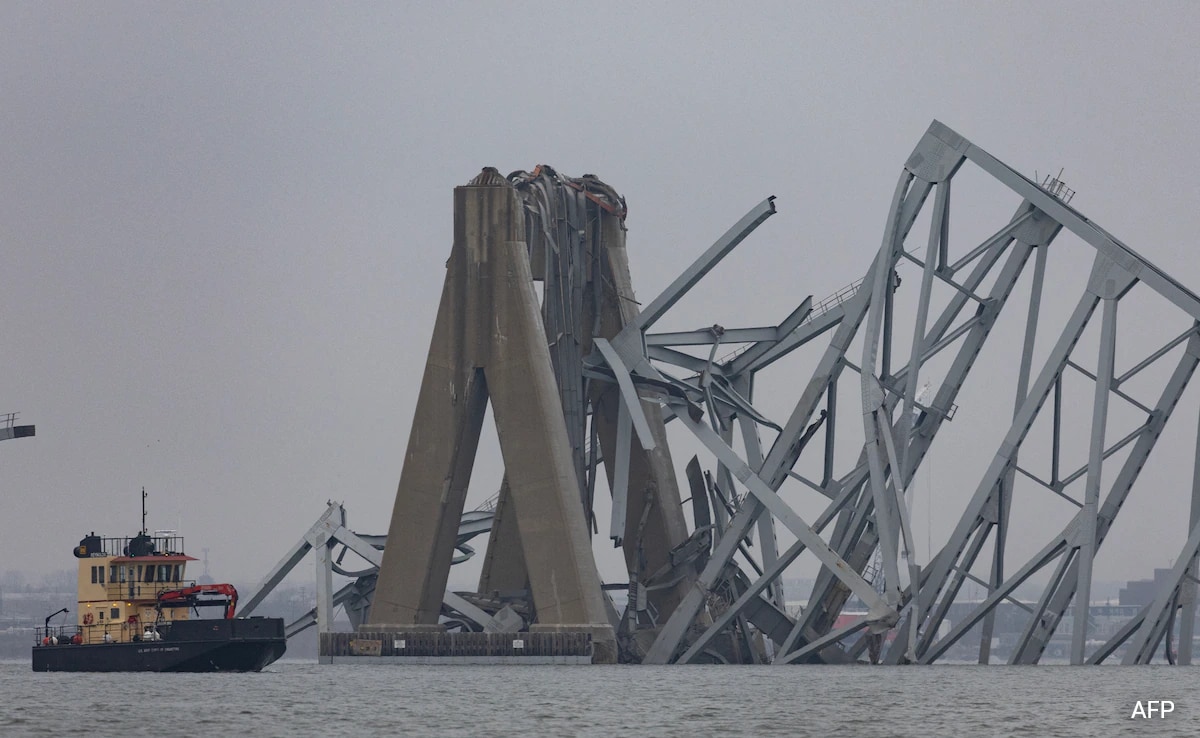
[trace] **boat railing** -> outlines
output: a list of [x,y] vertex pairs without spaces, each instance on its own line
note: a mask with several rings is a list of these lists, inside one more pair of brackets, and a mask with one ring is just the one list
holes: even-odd
[[117,620],[95,623],[81,627],[81,640],[84,645],[123,642],[132,640],[131,634],[135,631],[140,632],[138,624]]
[[77,625],[60,625],[60,626],[35,627],[35,646],[50,645],[68,645],[74,643],[81,643],[83,636],[81,627]]
[[163,592],[195,586],[197,582],[191,579],[185,579],[156,582],[128,581],[110,582],[106,584],[106,593],[113,601],[120,600],[143,600],[157,597]]
[[[183,536],[175,535],[148,535],[152,543],[153,555],[183,555],[185,550]],[[131,556],[130,543],[133,539],[132,537],[101,537],[101,555],[114,557],[123,556]]]
[[39,627],[35,629],[35,646],[64,645],[90,645],[163,640],[171,630],[172,622],[168,620],[149,623],[112,621],[81,626],[77,625],[70,625]]

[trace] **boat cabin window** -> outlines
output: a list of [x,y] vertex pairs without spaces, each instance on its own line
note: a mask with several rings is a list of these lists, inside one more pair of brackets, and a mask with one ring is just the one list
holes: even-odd
[[105,619],[105,614],[103,610],[99,610],[98,615],[98,619],[102,621]]
[[181,565],[177,564],[174,567],[173,577],[173,581],[177,582],[181,581]]
[[97,567],[93,566],[91,568],[91,583],[96,584],[97,582]]
[[170,565],[159,565],[159,574],[158,574],[160,582],[166,582],[170,581]]
[[152,583],[154,580],[154,575],[155,567],[152,565],[148,565],[144,567],[144,571],[145,577],[143,581]]
[[119,583],[126,583],[126,571],[125,567],[118,567]]
[[120,609],[115,607],[110,609],[110,619],[114,620],[118,620],[120,617]]

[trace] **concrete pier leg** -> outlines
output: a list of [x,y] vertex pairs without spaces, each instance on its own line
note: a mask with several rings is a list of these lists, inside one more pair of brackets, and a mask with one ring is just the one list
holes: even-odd
[[[480,269],[491,267],[493,292],[492,310],[493,334],[485,371],[491,392],[493,411],[514,503],[519,532],[539,625],[585,626],[592,631],[599,652],[605,642],[616,643],[603,604],[600,582],[593,558],[563,414],[540,316],[540,306],[534,289],[524,238],[516,238],[494,245]],[[474,206],[499,215],[504,206],[493,201],[503,198],[511,208],[508,218],[519,230],[524,216],[512,190],[488,187],[488,191],[460,188],[461,203],[470,219]]]
[[371,615],[372,624],[436,624],[486,403],[491,399],[523,553],[539,625],[592,633],[598,661],[616,660],[615,637],[608,619],[586,528],[578,484],[532,276],[524,232],[524,213],[513,188],[499,178],[455,189],[455,240],[401,479]]
[[447,274],[412,425],[371,612],[370,622],[409,625],[437,623],[461,516],[487,402],[486,383],[470,358],[476,299],[468,285],[466,248],[457,241],[447,264]]
[[529,577],[524,558],[510,484],[506,475],[499,491],[490,535],[481,573],[478,591],[485,595],[494,592],[510,592],[529,589]]

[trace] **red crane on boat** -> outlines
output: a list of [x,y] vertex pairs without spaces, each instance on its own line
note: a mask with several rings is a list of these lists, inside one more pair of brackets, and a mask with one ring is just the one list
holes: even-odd
[[[203,606],[225,606],[225,611],[224,615],[225,619],[234,619],[238,598],[238,593],[233,585],[225,583],[215,584],[200,584],[178,589],[163,591],[157,597],[157,606],[160,610],[164,607],[188,607],[197,608]],[[207,594],[222,595],[217,599],[202,599],[202,596]]]

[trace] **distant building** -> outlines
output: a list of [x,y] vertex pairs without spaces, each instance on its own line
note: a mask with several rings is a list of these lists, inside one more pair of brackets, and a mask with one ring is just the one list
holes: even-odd
[[1151,604],[1159,587],[1170,575],[1170,569],[1154,569],[1154,579],[1136,580],[1128,581],[1119,593],[1119,605],[1126,606],[1142,607]]

